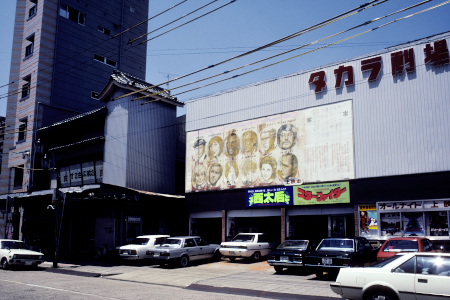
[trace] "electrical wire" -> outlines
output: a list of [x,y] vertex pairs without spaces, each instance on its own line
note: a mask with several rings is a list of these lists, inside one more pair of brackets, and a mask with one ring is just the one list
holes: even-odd
[[218,63],[208,66],[198,70],[173,79],[159,84],[157,85],[135,91],[115,98],[114,100],[120,99],[134,94],[139,93],[157,86],[161,86],[172,82],[201,72],[226,63],[240,58],[248,55],[283,42],[306,33],[328,25],[346,18],[366,10],[370,8],[389,1],[390,0],[374,0],[367,3],[361,5],[355,8],[331,18],[302,30],[296,32],[296,33],[289,35],[277,40],[246,52],[222,61]]
[[220,0],[214,0],[204,5],[199,8],[188,13],[183,16],[172,21],[149,32],[136,38],[129,41],[128,44],[131,44],[137,40],[138,40],[155,32],[165,27],[182,19],[204,8]]
[[[164,92],[168,92],[197,83],[210,79],[251,66],[274,58],[280,56],[287,54],[324,41],[331,38],[356,29],[361,27],[366,26],[375,22],[402,12],[418,7],[427,3],[434,0],[426,0],[421,2],[402,9],[386,15],[381,17],[376,18],[362,23],[361,24],[323,38],[283,52],[260,60],[226,71],[201,79],[192,82],[170,89],[165,89]],[[160,93],[154,93],[154,94],[142,96],[132,100],[137,100],[157,95]],[[142,103],[143,104],[149,103],[153,101]]]
[[[406,16],[397,19],[373,28],[354,35],[329,44],[320,47],[286,59],[246,72],[208,84],[173,95],[171,96],[176,96],[199,89],[229,80],[252,73],[275,65],[300,57],[310,53],[315,52],[346,41],[360,36],[392,24],[396,22],[401,21],[420,14],[437,8],[450,3],[450,0],[434,6]],[[393,13],[384,17],[381,17],[373,20],[354,27],[348,30],[352,30],[359,27],[367,25],[386,17],[418,6],[426,3],[433,0],[427,0],[420,3],[401,10]],[[144,96],[133,100],[135,100],[153,96],[158,93]],[[142,105],[154,102],[160,100],[158,99],[153,100],[142,103]],[[249,65],[255,64],[265,60],[266,59],[250,64]],[[326,38],[324,39],[335,36],[337,33]],[[191,85],[193,83],[187,84],[182,86]],[[349,31],[347,30],[338,34]],[[211,76],[212,78],[217,76]],[[236,68],[236,70],[241,68]],[[223,73],[219,74],[222,75]]]

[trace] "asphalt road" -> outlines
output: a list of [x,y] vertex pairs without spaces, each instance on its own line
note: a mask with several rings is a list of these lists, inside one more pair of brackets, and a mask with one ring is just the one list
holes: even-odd
[[0,270],[0,299],[48,299],[169,299],[173,298],[182,299],[196,299],[200,297],[208,299],[247,299],[303,299],[313,300],[328,299],[335,300],[341,298],[330,290],[329,285],[332,279],[319,280],[314,275],[293,271],[286,271],[280,274],[276,273],[266,262],[251,263],[244,261],[231,262],[226,259],[219,262],[204,262],[185,268],[165,268],[149,265],[135,265],[115,263],[60,263],[58,269],[52,268],[52,263],[45,263],[37,270]]

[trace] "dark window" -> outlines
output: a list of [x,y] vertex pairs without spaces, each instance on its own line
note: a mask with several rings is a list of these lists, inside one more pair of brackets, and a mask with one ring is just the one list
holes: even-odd
[[103,33],[107,35],[110,35],[111,31],[110,33],[110,30],[102,26],[98,25],[98,30]]
[[28,14],[28,18],[30,18],[36,15],[37,11],[37,5],[32,6],[29,10]]
[[73,21],[76,22],[81,25],[85,25],[85,14],[84,14],[77,10],[71,7],[66,5],[62,5],[60,9],[60,16]]
[[24,81],[24,82],[22,86],[22,98],[25,98],[29,96],[30,95],[30,91],[31,75],[29,75],[21,79]]
[[111,59],[109,59],[103,56],[96,54],[94,54],[94,60],[96,60],[103,63],[113,67],[117,67],[117,62]]
[[184,247],[194,247],[196,246],[194,241],[191,237],[190,239],[186,239],[185,242]]
[[23,184],[24,167],[25,166],[21,165],[14,168],[14,188],[21,188]]
[[34,43],[35,35],[33,34],[29,36],[25,39],[30,43],[26,46],[25,51],[25,58],[26,58],[32,55],[34,51]]
[[195,238],[195,240],[198,246],[205,246],[209,244],[201,238]]
[[394,272],[397,273],[415,273],[416,258],[414,257],[412,257],[412,258],[402,264],[398,267],[394,269]]
[[18,142],[23,141],[26,139],[27,127],[27,118],[24,118],[19,120],[19,126],[18,131],[19,129],[18,136]]
[[98,99],[99,95],[99,93],[97,92],[91,91],[91,98],[96,99]]

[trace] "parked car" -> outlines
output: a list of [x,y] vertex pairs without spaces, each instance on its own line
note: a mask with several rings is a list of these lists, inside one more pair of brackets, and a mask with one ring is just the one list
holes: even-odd
[[326,238],[321,241],[316,250],[308,255],[305,259],[305,265],[311,268],[311,269],[318,277],[322,276],[324,271],[335,275],[339,272],[339,269],[357,266],[363,266],[367,263],[375,261],[378,248],[374,248],[366,238],[362,237],[356,237],[352,238]]
[[382,299],[386,300],[411,299],[444,299],[450,297],[450,253],[424,252],[422,253],[407,253],[399,254],[378,262],[368,267],[364,268],[341,269],[337,277],[335,282],[330,285],[331,289],[336,293],[347,299]]
[[268,235],[264,233],[239,233],[229,242],[222,242],[219,250],[223,257],[228,258],[233,261],[237,258],[250,258],[258,262],[263,257],[267,256],[270,251],[276,248],[278,243],[274,241],[270,241]]
[[421,237],[400,237],[398,238],[392,238],[385,241],[378,252],[377,257],[378,260],[384,259],[393,256],[398,253],[403,252],[426,252],[433,251],[433,244],[429,239]]
[[173,237],[167,238],[163,244],[148,251],[147,254],[158,264],[163,266],[166,265],[172,265],[177,264],[181,267],[187,267],[191,261],[207,259],[220,259],[220,254],[218,250],[221,245],[215,244],[209,244],[199,236],[186,236],[182,237]]
[[276,272],[281,272],[285,268],[300,267],[304,267],[304,256],[311,252],[311,250],[315,248],[317,244],[308,240],[287,240],[282,243],[275,249],[269,252],[267,261],[270,266],[273,266]]
[[40,264],[44,262],[44,254],[40,252],[29,250],[24,242],[19,240],[4,239],[0,239],[0,261],[2,269],[6,270],[12,266],[29,266],[36,267]]
[[131,242],[128,244],[123,246],[117,247],[118,253],[120,258],[126,260],[142,260],[150,258],[150,256],[146,254],[147,251],[163,243],[170,235],[143,235],[137,237]]

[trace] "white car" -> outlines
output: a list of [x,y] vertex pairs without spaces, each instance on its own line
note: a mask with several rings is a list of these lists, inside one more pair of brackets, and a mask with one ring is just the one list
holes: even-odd
[[40,264],[44,262],[44,253],[28,250],[26,244],[22,241],[18,240],[4,239],[0,239],[0,261],[2,269],[6,270],[12,266],[29,266],[36,267]]
[[267,256],[269,252],[277,247],[278,243],[274,241],[270,241],[267,234],[261,233],[239,233],[229,242],[222,242],[219,250],[223,257],[228,258],[233,261],[237,258],[250,258],[256,261],[258,261],[263,257]]
[[336,293],[347,299],[361,299],[365,300],[374,299],[393,300],[402,299],[445,299],[450,297],[450,253],[438,253],[425,252],[417,253],[399,254],[364,268],[350,268],[340,269],[336,282],[330,284],[331,289]]
[[190,262],[194,261],[210,259],[220,259],[220,253],[218,252],[219,244],[209,244],[199,236],[185,236],[183,237],[173,237],[169,238],[160,246],[149,251],[149,253],[155,262],[161,266],[178,264],[181,267],[185,267],[189,266]]
[[170,235],[142,235],[144,236],[139,236],[134,239],[131,243],[117,248],[120,258],[127,260],[142,260],[150,258],[150,257],[147,253],[149,250],[158,246],[164,242]]

